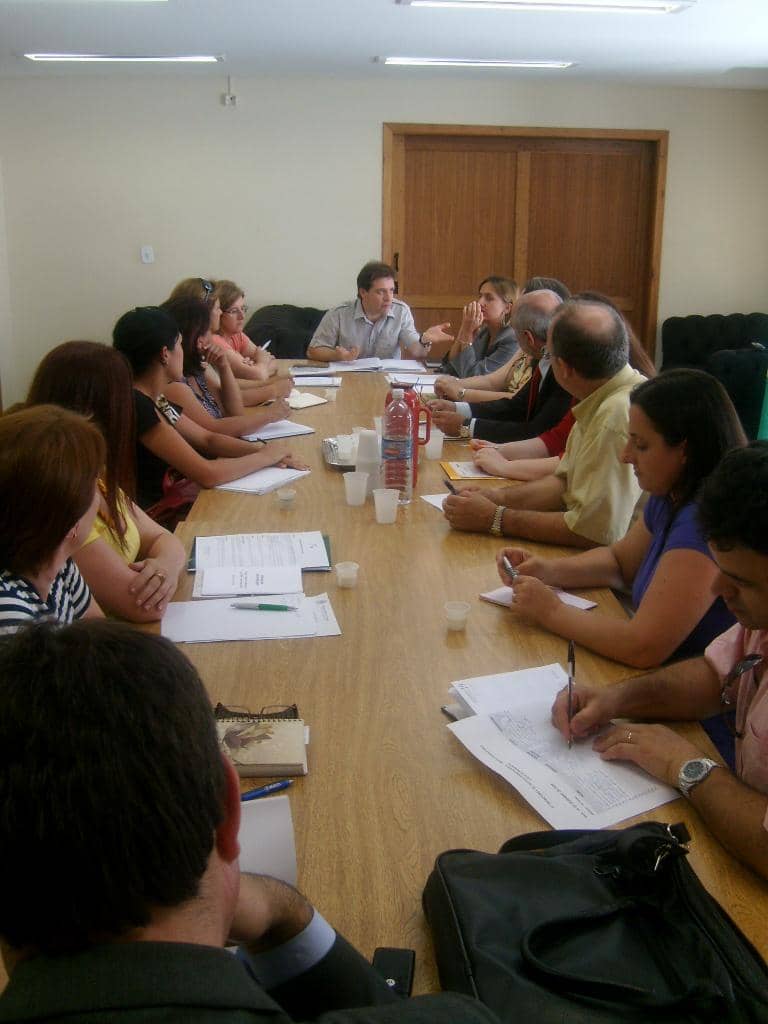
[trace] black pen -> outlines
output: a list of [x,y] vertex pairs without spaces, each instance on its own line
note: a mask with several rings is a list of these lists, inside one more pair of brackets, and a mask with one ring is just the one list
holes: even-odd
[[568,690],[567,711],[569,726],[569,733],[568,746],[571,750],[573,740],[570,728],[570,724],[572,716],[573,698],[573,689],[575,678],[575,648],[574,643],[571,639],[568,643]]
[[456,495],[459,493],[450,480],[444,478],[443,482],[446,487],[452,494]]

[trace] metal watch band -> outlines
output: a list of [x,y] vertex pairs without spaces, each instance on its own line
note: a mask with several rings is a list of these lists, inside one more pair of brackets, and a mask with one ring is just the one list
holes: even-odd
[[502,529],[503,515],[506,507],[502,505],[497,505],[495,509],[493,518],[489,532],[496,537],[502,537]]
[[706,757],[702,757],[689,760],[682,765],[679,771],[677,787],[684,796],[688,797],[693,789],[699,784],[706,779],[714,768],[720,767],[718,763]]

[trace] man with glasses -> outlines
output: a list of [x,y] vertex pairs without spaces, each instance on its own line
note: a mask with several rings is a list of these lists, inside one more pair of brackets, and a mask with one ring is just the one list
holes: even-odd
[[327,310],[310,342],[307,354],[308,358],[326,361],[351,360],[368,357],[392,358],[400,355],[423,360],[436,342],[453,342],[453,337],[445,332],[450,323],[432,326],[421,334],[416,328],[410,308],[395,296],[394,270],[386,264],[372,260],[363,267],[357,277],[358,299]]
[[[553,707],[553,724],[567,737],[583,739],[619,718],[631,721],[613,726],[593,741],[604,760],[630,760],[663,781],[677,788],[690,800],[713,833],[733,855],[768,878],[768,623],[768,442],[754,442],[727,455],[702,488],[698,501],[701,522],[719,573],[712,588],[738,619],[738,623],[711,643],[702,657],[682,662],[601,690],[575,686],[570,723],[566,690],[559,695]],[[708,757],[693,744],[665,726],[633,721],[637,719],[687,720],[704,718],[720,712],[735,740],[735,772]]]

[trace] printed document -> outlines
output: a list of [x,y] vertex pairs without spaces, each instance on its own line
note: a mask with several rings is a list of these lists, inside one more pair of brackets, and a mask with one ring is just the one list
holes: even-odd
[[200,583],[200,597],[217,597],[243,595],[264,595],[303,591],[301,569],[297,566],[269,567],[242,566],[204,569],[197,569],[196,583]]
[[303,570],[329,568],[330,564],[322,533],[318,531],[293,533],[262,533],[204,536],[197,537],[195,547],[195,565],[197,569],[250,566],[267,567],[297,566]]
[[[566,739],[552,727],[550,718],[551,704],[568,678],[559,666],[547,666],[543,669],[461,681],[453,687],[458,696],[471,700],[482,711],[447,726],[475,757],[514,786],[536,811],[554,828],[604,828],[678,798],[680,792],[657,781],[635,765],[603,761],[592,749],[592,738],[575,742],[569,751]],[[492,709],[494,691],[500,703]]]

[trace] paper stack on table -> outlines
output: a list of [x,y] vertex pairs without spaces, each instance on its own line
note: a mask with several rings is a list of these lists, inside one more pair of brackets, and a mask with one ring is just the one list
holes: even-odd
[[312,598],[298,593],[271,596],[269,603],[292,605],[292,611],[265,611],[234,608],[232,598],[184,602],[172,602],[167,609],[161,623],[161,634],[177,643],[198,643],[271,639],[288,639],[342,634],[326,593]]
[[245,440],[254,441],[260,440],[264,441],[295,436],[305,435],[314,433],[314,429],[306,425],[283,419],[265,425],[253,432],[242,436]]
[[324,537],[320,531],[284,532],[199,536],[195,538],[194,563],[190,569],[226,568],[247,566],[266,567],[296,566],[303,570],[321,570],[330,571],[330,560]]
[[287,401],[289,406],[292,410],[303,409],[322,404],[326,404],[327,400],[320,396],[300,391],[295,388],[290,392]]
[[[495,604],[506,607],[511,607],[514,592],[512,587],[502,586],[490,591],[479,594],[480,599]],[[566,592],[558,588],[552,587],[560,601],[564,604],[584,610],[588,610],[596,607],[596,602]]]
[[262,495],[287,485],[309,474],[310,470],[301,470],[273,467],[266,467],[231,482],[217,485],[216,490],[250,493]]
[[680,797],[678,791],[655,780],[633,764],[603,761],[592,749],[592,738],[575,741],[572,748],[551,723],[551,706],[557,694],[567,683],[567,675],[558,664],[539,668],[457,681],[450,689],[469,716],[447,726],[475,757],[511,784],[551,826],[558,828],[604,828]]
[[378,357],[367,357],[346,361],[339,361],[335,362],[333,367],[334,373],[351,372],[364,372],[377,371],[380,369],[381,361]]
[[339,387],[341,384],[341,378],[337,376],[319,376],[306,374],[301,376],[300,383],[302,387],[324,387],[322,388]]

